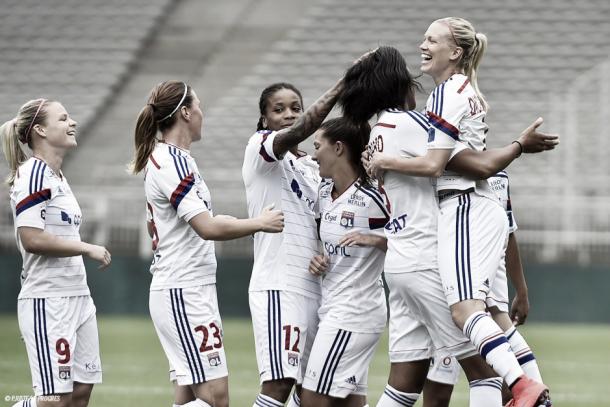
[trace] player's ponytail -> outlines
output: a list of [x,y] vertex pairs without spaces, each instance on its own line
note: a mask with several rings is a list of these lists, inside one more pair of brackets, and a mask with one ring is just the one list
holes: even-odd
[[133,160],[129,165],[129,169],[133,174],[137,174],[145,168],[149,158],[155,148],[157,141],[157,132],[171,128],[176,122],[176,117],[175,113],[179,110],[181,106],[191,106],[193,99],[191,88],[183,82],[173,80],[160,83],[153,88],[149,97],[147,105],[142,108],[137,119],[135,131],[135,152]]
[[31,149],[33,145],[32,141],[32,137],[35,133],[34,126],[45,122],[47,115],[45,108],[50,101],[45,99],[35,99],[27,102],[21,107],[16,117],[4,123],[0,128],[0,134],[4,155],[8,163],[10,172],[6,179],[7,184],[12,186],[14,183],[18,167],[26,161],[28,157],[20,144],[27,144]]
[[369,139],[371,129],[367,121],[356,123],[353,122],[344,117],[340,117],[325,121],[320,127],[323,137],[332,143],[339,141],[345,145],[349,154],[349,159],[352,166],[358,174],[362,184],[367,185],[371,185],[371,180],[361,160],[361,154],[366,150]]
[[472,24],[468,21],[462,18],[456,17],[449,17],[436,20],[447,24],[455,42],[458,47],[462,48],[463,52],[461,57],[457,64],[457,68],[462,69],[469,80],[484,109],[487,110],[489,106],[478,86],[477,77],[477,72],[483,56],[487,48],[487,39],[486,35],[476,32]]

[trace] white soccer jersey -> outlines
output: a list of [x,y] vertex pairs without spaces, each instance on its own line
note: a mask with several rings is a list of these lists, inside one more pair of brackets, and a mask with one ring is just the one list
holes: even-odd
[[255,132],[246,146],[242,174],[246,189],[248,212],[250,217],[257,217],[267,205],[274,203],[275,209],[282,210],[285,218],[285,225],[282,233],[273,234],[261,232],[254,234],[254,261],[249,291],[278,290],[285,290],[299,293],[310,298],[318,298],[320,294],[320,279],[307,271],[311,257],[319,253],[317,227],[315,218],[319,180],[318,165],[308,156],[297,156],[287,151],[283,157],[276,157],[273,152],[273,141],[277,133],[268,131]]
[[21,276],[22,286],[18,299],[29,298],[60,297],[90,295],[86,280],[86,273],[82,256],[62,257],[44,256],[25,252],[17,231],[19,227],[31,227],[41,229],[62,239],[80,241],[79,227],[82,221],[82,212],[63,174],[57,174],[42,160],[32,157],[19,167],[14,184],[11,189],[10,197],[14,220],[17,245],[23,260],[23,268]]
[[384,198],[377,189],[363,185],[357,180],[340,196],[333,200],[331,194],[334,184],[330,182],[321,185],[319,195],[320,219],[320,237],[324,247],[324,253],[330,258],[328,270],[322,280],[322,299],[319,312],[321,324],[329,324],[334,327],[354,332],[372,333],[384,331],[387,315],[386,304],[381,276],[386,253],[374,247],[341,247],[338,242],[348,232],[357,232],[383,236],[383,228],[389,219],[389,215]]
[[[429,178],[408,176],[394,171],[389,171],[384,173],[383,188],[389,200],[391,218],[384,228],[388,242],[388,249],[385,262],[385,273],[395,273],[437,269],[437,227],[438,209],[433,181]],[[419,112],[390,109],[381,113],[371,131],[368,149],[370,153],[378,151],[391,156],[407,158],[426,155],[427,145],[427,134],[429,126],[426,117]]]
[[507,214],[509,225],[509,233],[513,233],[518,229],[516,221],[513,213],[510,196],[510,187],[508,174],[504,171],[500,171],[500,172],[489,178],[488,181],[491,188],[496,194],[502,207],[504,208]]
[[[460,74],[455,74],[436,87],[429,97],[426,106],[426,112],[430,125],[428,143],[428,149],[454,149],[458,141],[470,148],[481,152],[486,147],[486,136],[488,129],[485,119],[486,113],[466,75]],[[437,179],[437,191],[454,189],[463,190],[474,188],[482,195],[495,198],[486,180],[478,181],[450,171],[444,171],[443,175]]]
[[213,217],[209,190],[201,177],[195,162],[188,151],[166,143],[158,143],[150,157],[146,167],[145,184],[148,218],[154,225],[153,247],[154,255],[150,271],[153,275],[150,290],[191,287],[215,283],[216,265],[214,242],[203,240],[187,222],[200,213],[209,212]]

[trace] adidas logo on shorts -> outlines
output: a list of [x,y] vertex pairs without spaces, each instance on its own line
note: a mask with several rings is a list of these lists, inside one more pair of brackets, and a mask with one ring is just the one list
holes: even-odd
[[357,384],[355,376],[350,376],[352,377],[347,378],[345,381],[350,384],[352,385],[356,385]]

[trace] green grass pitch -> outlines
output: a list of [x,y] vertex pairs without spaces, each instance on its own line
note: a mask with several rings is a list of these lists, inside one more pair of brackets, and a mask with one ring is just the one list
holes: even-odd
[[[168,365],[150,321],[148,317],[105,317],[99,317],[99,324],[104,383],[94,388],[90,407],[131,406],[170,407],[172,403],[172,388],[167,378]],[[607,390],[610,383],[610,326],[600,325],[554,324],[532,324],[521,329],[534,350],[541,367],[545,381],[551,388],[555,406],[563,407],[592,406],[610,406],[610,395]],[[231,406],[250,407],[258,391],[258,383],[251,324],[248,319],[226,319],[224,323],[225,343],[229,367]],[[0,407],[13,405],[6,401],[7,397],[31,394],[31,380],[24,346],[20,339],[16,316],[5,315],[0,318]],[[374,406],[386,382],[388,369],[386,332],[378,349],[370,370],[369,383],[369,404]],[[468,406],[468,391],[463,375],[454,393],[451,407]]]

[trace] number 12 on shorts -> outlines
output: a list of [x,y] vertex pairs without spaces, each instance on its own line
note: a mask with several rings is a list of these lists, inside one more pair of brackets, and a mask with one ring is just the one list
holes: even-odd
[[208,344],[209,334],[208,328],[204,325],[200,325],[194,328],[194,332],[202,332],[203,338],[201,345],[199,349],[201,353],[205,352],[210,351],[215,348],[222,348],[222,340],[221,331],[216,324],[213,322],[209,324],[209,328],[212,332],[213,339],[211,344]]
[[[300,340],[300,328],[296,326],[286,325],[282,327],[285,333],[285,350],[301,353],[298,347]],[[294,332],[296,337],[291,349],[291,333]]]

